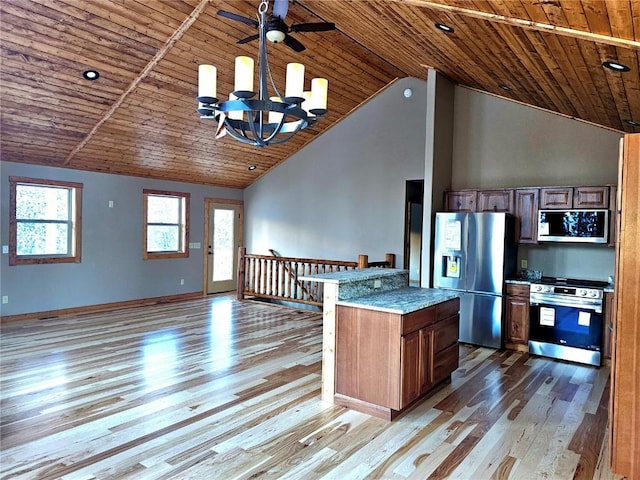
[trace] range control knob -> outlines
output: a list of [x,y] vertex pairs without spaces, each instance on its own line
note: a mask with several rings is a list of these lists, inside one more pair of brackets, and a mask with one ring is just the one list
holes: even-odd
[[598,296],[598,292],[596,290],[592,290],[589,292],[589,296],[593,298],[599,297]]
[[577,295],[582,297],[586,297],[588,293],[589,292],[585,289],[578,289],[577,291]]

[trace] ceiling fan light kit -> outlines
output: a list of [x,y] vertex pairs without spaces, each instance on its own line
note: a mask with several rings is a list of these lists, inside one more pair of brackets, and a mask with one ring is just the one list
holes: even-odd
[[[300,131],[310,127],[327,112],[327,102],[328,80],[321,78],[312,78],[310,91],[304,91],[304,65],[297,63],[287,64],[285,94],[281,95],[271,77],[267,52],[267,40],[277,43],[282,42],[297,51],[304,50],[304,46],[288,35],[288,31],[325,31],[335,28],[334,24],[323,23],[293,25],[290,30],[283,21],[289,4],[287,0],[275,0],[272,17],[267,21],[268,0],[262,0],[258,8],[259,22],[229,12],[219,11],[218,14],[259,28],[258,77],[258,92],[254,92],[254,59],[242,55],[236,58],[234,91],[229,95],[229,100],[220,102],[217,95],[217,68],[212,65],[200,65],[198,73],[198,111],[203,119],[213,119],[218,122],[217,137],[227,134],[240,142],[260,147],[284,143]],[[269,97],[268,78],[276,95]],[[253,40],[253,36],[238,42],[243,43]],[[277,30],[272,26],[277,25]]]

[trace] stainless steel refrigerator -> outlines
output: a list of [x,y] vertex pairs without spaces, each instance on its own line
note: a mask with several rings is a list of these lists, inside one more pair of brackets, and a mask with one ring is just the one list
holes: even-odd
[[517,250],[514,238],[514,218],[506,213],[455,213],[436,213],[434,245],[434,272],[433,281],[434,287],[454,290],[460,293],[460,326],[459,341],[467,343],[496,348],[501,348],[502,342],[505,279],[516,274]]

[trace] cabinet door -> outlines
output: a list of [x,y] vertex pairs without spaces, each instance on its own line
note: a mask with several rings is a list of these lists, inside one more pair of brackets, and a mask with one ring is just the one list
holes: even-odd
[[519,243],[537,243],[537,225],[539,189],[515,189],[515,212],[517,228],[516,229],[516,241]]
[[573,208],[609,208],[609,186],[596,186],[594,187],[575,187],[573,194]]
[[432,330],[429,328],[423,328],[420,332],[420,352],[419,356],[420,374],[420,394],[424,393],[430,389],[433,385],[433,362],[432,362],[434,347],[434,338]]
[[540,209],[565,209],[573,207],[573,187],[546,187],[540,189]]
[[478,192],[478,201],[477,212],[507,212],[513,214],[514,210],[514,190],[484,190]]
[[507,337],[507,343],[524,344],[528,344],[529,328],[529,299],[524,297],[516,297],[506,296],[506,315]]
[[445,211],[452,212],[476,212],[477,191],[473,190],[468,191],[451,191],[445,192],[445,196],[444,201]]
[[400,409],[402,409],[420,396],[421,384],[421,380],[420,375],[421,371],[420,364],[420,355],[421,341],[420,330],[402,337],[401,346],[401,388]]

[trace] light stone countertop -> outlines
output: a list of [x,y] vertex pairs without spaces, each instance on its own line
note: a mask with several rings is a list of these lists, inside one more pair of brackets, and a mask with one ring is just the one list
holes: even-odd
[[397,289],[384,291],[364,296],[341,301],[337,301],[336,305],[354,307],[397,314],[406,314],[441,303],[459,297],[457,293],[449,290],[429,288],[404,287]]
[[364,281],[371,279],[379,279],[384,277],[395,276],[401,274],[408,274],[408,270],[401,269],[381,268],[368,268],[366,269],[358,269],[319,274],[312,274],[300,276],[298,278],[303,281],[315,281],[327,283],[336,283],[341,284]]

